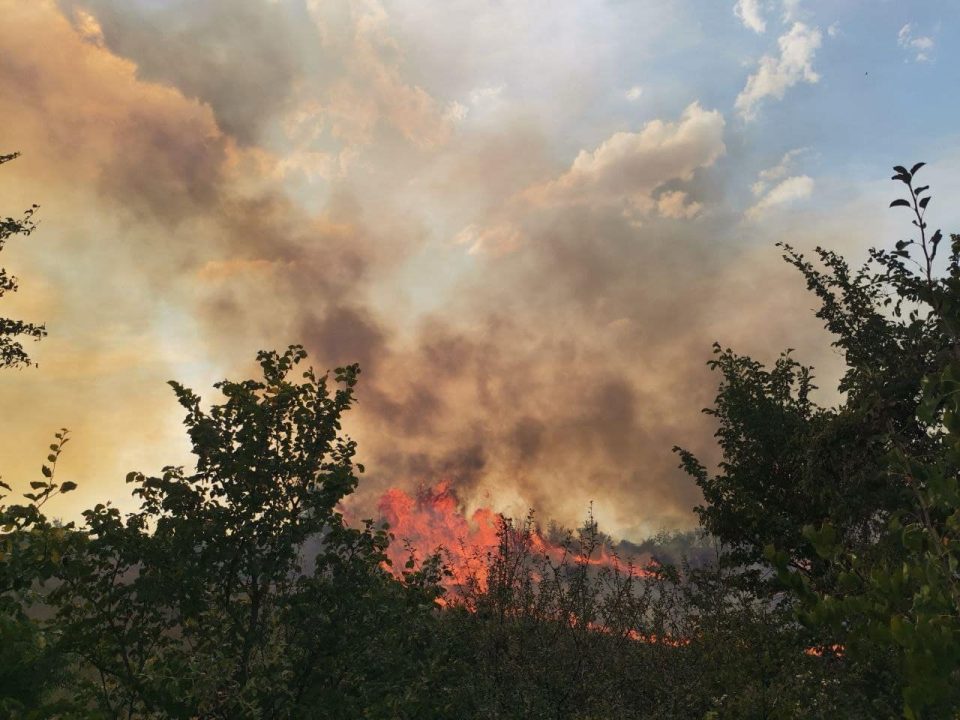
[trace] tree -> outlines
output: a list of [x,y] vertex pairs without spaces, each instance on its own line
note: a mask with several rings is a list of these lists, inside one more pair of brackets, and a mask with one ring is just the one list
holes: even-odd
[[[68,439],[65,428],[56,434],[56,441],[50,446],[49,465],[42,465],[42,478],[30,483],[31,491],[24,494],[25,504],[4,505],[4,500],[11,487],[0,479],[0,714],[15,717],[30,710],[38,718],[40,713],[66,709],[66,703],[48,704],[48,692],[63,678],[64,658],[55,648],[56,631],[51,631],[28,613],[37,603],[44,585],[55,573],[67,537],[73,526],[56,526],[43,514],[42,507],[52,497],[76,488],[73,482],[54,483],[56,461]],[[31,365],[30,358],[17,338],[26,337],[38,340],[47,335],[44,326],[0,317],[0,368],[14,368]],[[0,251],[4,248],[7,240],[14,235],[30,235],[36,227],[33,218],[38,206],[33,205],[18,219],[8,217],[0,219]],[[17,280],[0,267],[0,296],[17,290]],[[0,155],[0,165],[16,159],[20,153]]]
[[855,271],[836,253],[817,247],[820,268],[786,245],[783,256],[802,273],[821,305],[818,313],[848,365],[838,388],[844,398],[836,407],[821,407],[812,402],[813,372],[784,354],[770,371],[751,359],[717,347],[712,365],[723,377],[712,414],[719,422],[717,436],[724,458],[713,475],[690,453],[678,448],[682,463],[702,488],[705,502],[698,510],[704,526],[733,548],[733,557],[755,581],[754,588],[777,599],[785,588],[792,590],[799,618],[821,643],[843,649],[845,675],[862,675],[872,687],[873,709],[878,716],[890,713],[889,692],[902,695],[902,711],[909,718],[942,717],[960,707],[960,575],[960,513],[957,493],[960,360],[960,236],[954,235],[944,274],[938,276],[937,256],[943,233],[929,233],[925,217],[930,198],[927,186],[913,185],[922,162],[909,169],[897,165],[894,178],[906,186],[909,196],[891,204],[912,210],[919,238],[899,241],[893,250],[871,249],[869,261]]
[[101,504],[84,513],[86,538],[63,562],[60,587],[52,593],[66,648],[91,670],[81,693],[86,702],[112,717],[310,718],[329,717],[432,717],[431,707],[444,701],[443,687],[434,687],[437,653],[430,653],[436,584],[421,576],[401,585],[385,569],[388,534],[368,521],[358,528],[346,525],[338,505],[357,485],[354,442],[341,433],[341,416],[352,406],[359,368],[354,365],[335,369],[336,391],[328,390],[328,377],[307,369],[298,383],[288,376],[307,354],[297,345],[283,353],[261,352],[258,357],[264,379],[216,384],[226,401],[203,410],[199,396],[175,382],[171,384],[186,414],[185,422],[196,459],[195,472],[168,466],[156,478],[135,472],[127,477],[141,508],[123,518],[116,508]]
[[71,708],[69,701],[55,701],[50,695],[66,678],[66,659],[58,649],[59,630],[39,620],[30,611],[42,604],[47,583],[57,575],[61,559],[72,536],[74,526],[52,523],[43,512],[43,505],[54,496],[74,490],[77,485],[71,481],[59,482],[55,480],[57,462],[64,446],[69,440],[67,430],[61,430],[50,447],[49,464],[42,466],[42,479],[31,482],[31,491],[24,494],[26,504],[3,505],[4,491],[10,491],[10,486],[0,480],[0,717],[48,717]]
[[925,214],[930,201],[928,186],[914,187],[914,178],[923,162],[909,170],[897,165],[894,178],[906,186],[910,199],[896,199],[890,206],[912,209],[919,238],[898,242],[893,252],[873,251],[873,259],[886,269],[885,278],[893,290],[890,300],[898,317],[908,307],[909,326],[931,337],[936,351],[933,364],[918,383],[903,388],[899,394],[926,435],[909,443],[891,425],[887,427],[885,452],[881,457],[884,475],[904,488],[910,499],[890,515],[871,543],[882,552],[856,553],[837,541],[837,530],[831,521],[805,527],[804,533],[838,578],[836,590],[827,593],[785,570],[782,553],[770,552],[779,565],[781,581],[796,590],[805,604],[801,617],[810,625],[829,628],[841,638],[854,656],[862,657],[878,646],[895,654],[899,662],[904,716],[911,719],[953,717],[960,708],[960,461],[960,235],[951,235],[951,247],[944,270],[938,274],[935,261],[943,236],[939,230],[928,235]]
[[[21,342],[14,338],[25,337],[39,340],[46,336],[45,326],[7,318],[0,317],[0,368],[28,366],[32,363]],[[33,217],[39,206],[33,205],[18,219],[7,217],[0,220],[0,252],[9,238],[15,235],[29,236],[36,227]],[[6,272],[5,268],[0,268],[0,297],[9,292],[15,292],[18,287],[17,279]],[[0,166],[17,158],[19,153],[0,155]]]
[[808,524],[829,521],[841,536],[837,540],[847,547],[873,550],[876,535],[911,496],[909,488],[886,470],[885,454],[894,442],[922,457],[930,456],[937,444],[935,424],[916,415],[921,380],[937,367],[942,352],[951,342],[933,318],[905,307],[908,298],[897,294],[915,285],[903,256],[905,245],[899,244],[895,254],[872,250],[870,262],[855,270],[839,254],[817,247],[821,270],[790,246],[783,245],[785,260],[797,268],[822,304],[816,314],[834,336],[833,346],[843,353],[847,367],[838,387],[845,399],[835,407],[820,407],[809,397],[814,385],[813,368],[802,366],[787,352],[769,370],[755,360],[715,346],[716,357],[709,365],[723,375],[714,407],[704,411],[718,419],[717,437],[723,457],[717,473],[712,475],[691,453],[677,447],[683,466],[701,487],[706,502],[697,509],[704,527],[729,545],[742,563],[763,563],[766,545],[774,544],[795,570],[829,585],[831,576],[802,530]]
[[861,678],[836,672],[840,660],[833,654],[818,656],[807,653],[809,632],[794,622],[789,605],[772,603],[743,589],[734,569],[710,562],[694,567],[684,561],[675,567],[655,563],[642,568],[610,560],[609,547],[592,519],[554,545],[547,545],[529,519],[524,523],[501,522],[498,546],[471,567],[443,614],[441,627],[470,670],[458,679],[462,694],[459,717],[523,720],[543,719],[678,720],[689,718],[875,718],[879,716],[864,701]]

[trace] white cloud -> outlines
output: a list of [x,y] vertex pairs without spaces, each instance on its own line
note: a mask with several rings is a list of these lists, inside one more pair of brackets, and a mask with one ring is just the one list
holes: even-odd
[[[686,108],[678,122],[650,121],[638,132],[617,132],[592,151],[582,150],[567,171],[555,179],[529,188],[523,194],[523,198],[534,206],[587,205],[597,207],[621,206],[634,217],[654,211],[657,204],[652,196],[661,186],[672,180],[690,180],[697,169],[711,166],[725,151],[723,137],[725,122],[720,111],[706,111],[696,101]],[[675,211],[677,199],[667,200],[667,211]]]
[[827,35],[831,38],[835,38],[840,34],[840,30],[839,23],[835,21],[827,28]]
[[794,22],[799,19],[801,0],[783,0],[783,19],[785,23]]
[[757,71],[749,77],[746,86],[736,99],[735,107],[743,119],[749,121],[756,117],[758,104],[767,97],[782,99],[787,89],[801,82],[813,84],[818,82],[820,77],[814,70],[812,64],[816,50],[821,46],[822,34],[818,28],[812,28],[800,22],[795,22],[789,31],[778,39],[780,51],[779,57],[765,56],[761,58]]
[[625,93],[625,98],[632,102],[638,100],[642,96],[643,90],[642,86],[634,85]]
[[773,208],[787,206],[799,200],[807,198],[812,194],[815,184],[813,179],[806,175],[787,177],[771,189],[753,206],[746,211],[746,217],[751,220],[756,220]]
[[762,196],[771,183],[781,179],[787,176],[792,168],[796,159],[801,155],[807,151],[807,148],[796,148],[785,153],[777,165],[761,171],[758,175],[758,179],[751,187],[752,191],[755,196]]
[[901,28],[898,34],[898,45],[912,54],[915,62],[926,62],[930,60],[930,54],[935,44],[933,38],[929,36],[919,35],[915,35],[913,25],[908,23]]
[[766,28],[766,24],[762,16],[760,4],[760,0],[737,0],[734,10],[735,15],[740,19],[744,26],[758,33],[763,33]]

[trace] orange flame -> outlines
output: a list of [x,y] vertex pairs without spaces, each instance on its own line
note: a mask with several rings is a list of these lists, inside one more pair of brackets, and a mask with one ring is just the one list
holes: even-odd
[[828,644],[830,645],[808,647],[804,650],[805,654],[809,656],[820,657],[832,655],[839,657],[843,657],[845,649],[844,645],[840,644]]
[[378,505],[381,518],[387,522],[396,540],[387,548],[393,571],[398,574],[412,554],[415,561],[420,562],[439,549],[444,550],[444,559],[456,577],[476,577],[481,584],[486,582],[487,571],[485,554],[498,546],[498,515],[486,508],[477,509],[468,520],[459,509],[459,502],[448,482],[442,481],[431,488],[421,488],[414,497],[399,488],[388,489],[381,498]]
[[[461,511],[459,499],[448,481],[442,481],[433,486],[420,488],[414,496],[397,487],[387,490],[379,500],[378,507],[381,519],[387,522],[395,539],[386,551],[391,564],[388,569],[397,576],[401,575],[411,556],[417,564],[442,548],[444,561],[454,576],[446,584],[448,590],[456,591],[457,585],[467,579],[477,583],[480,592],[486,589],[490,559],[500,546],[501,516],[488,508],[479,508],[468,517]],[[644,569],[626,564],[606,547],[600,547],[593,555],[572,554],[569,548],[552,543],[535,529],[523,541],[529,543],[529,549],[548,557],[555,564],[566,558],[577,564],[611,568],[636,577],[657,577],[658,564],[652,560]],[[645,634],[629,628],[624,635],[631,641],[679,648],[691,644],[691,639],[669,635]],[[842,657],[845,651],[841,644],[805,648],[804,653],[813,656],[831,654]],[[614,631],[600,623],[588,622],[586,627],[595,632],[609,634]],[[441,608],[449,605],[449,601],[441,596],[436,601]],[[577,625],[576,619],[570,618],[570,624]]]
[[[489,558],[499,546],[501,516],[488,508],[479,508],[468,517],[461,511],[459,499],[448,481],[442,481],[432,487],[422,488],[413,496],[398,488],[390,488],[379,500],[380,517],[387,522],[395,538],[388,550],[393,572],[399,574],[412,554],[416,562],[421,562],[439,548],[443,548],[443,558],[453,575],[452,581],[447,583],[449,589],[468,578],[477,583],[481,591],[486,588]],[[639,576],[649,576],[651,572],[625,564],[604,546],[591,555],[573,555],[572,562],[593,566],[614,568]],[[530,549],[557,562],[570,552],[567,548],[550,542],[535,529],[528,538]]]

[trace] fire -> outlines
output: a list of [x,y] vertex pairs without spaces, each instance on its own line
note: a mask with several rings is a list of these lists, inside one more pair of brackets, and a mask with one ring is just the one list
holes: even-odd
[[[399,575],[411,556],[419,563],[442,547],[443,559],[453,574],[448,590],[467,581],[477,583],[477,590],[485,590],[488,577],[490,557],[497,552],[500,541],[501,516],[488,508],[479,508],[467,517],[461,510],[460,502],[450,482],[442,481],[432,487],[422,488],[413,496],[398,488],[390,488],[379,500],[380,517],[387,522],[395,538],[388,551],[393,571]],[[549,541],[535,528],[524,539],[531,551],[545,556],[556,564],[566,556],[571,562],[618,569],[636,576],[649,576],[651,572],[625,564],[605,546],[588,556],[581,554],[571,556],[569,549]]]
[[845,649],[844,645],[836,643],[822,646],[815,646],[807,648],[804,651],[806,655],[817,657],[822,657],[826,655],[833,655],[837,657],[843,657]]
[[[421,487],[413,496],[400,488],[391,488],[384,493],[378,503],[380,518],[386,522],[395,538],[387,550],[391,572],[400,577],[412,555],[416,565],[439,550],[453,577],[443,584],[456,595],[465,583],[475,583],[474,589],[480,592],[486,591],[491,560],[500,549],[501,541],[502,517],[489,508],[479,508],[467,517],[454,490],[449,481],[442,481],[431,487]],[[658,577],[658,564],[653,560],[643,568],[626,564],[606,546],[599,546],[588,556],[547,540],[535,527],[528,532],[517,532],[511,536],[511,542],[518,541],[526,544],[526,548],[558,565],[564,562],[601,568],[608,567],[639,578]],[[635,629],[627,629],[625,635],[630,641],[678,648],[690,645],[691,639],[684,637],[643,633]],[[841,644],[805,648],[806,655],[819,656],[830,654],[842,657],[845,651]],[[614,631],[600,623],[589,622],[585,625],[592,631],[608,634]],[[436,601],[440,607],[447,607],[451,601],[440,596]],[[569,618],[570,625],[578,625],[576,618]]]
[[495,550],[499,543],[498,528],[498,515],[488,508],[477,509],[468,519],[459,509],[459,501],[448,482],[443,481],[430,488],[421,488],[414,497],[399,488],[390,488],[381,498],[378,505],[381,518],[388,523],[395,540],[389,547],[388,553],[394,572],[399,573],[411,556],[418,562],[442,548],[443,558],[458,581],[472,576],[484,585],[488,576],[486,554]]

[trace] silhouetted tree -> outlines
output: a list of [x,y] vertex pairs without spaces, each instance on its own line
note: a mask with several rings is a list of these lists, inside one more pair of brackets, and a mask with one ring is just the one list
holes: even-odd
[[[16,338],[23,337],[39,340],[47,334],[44,326],[7,318],[0,317],[0,368],[29,366],[32,362],[21,344]],[[14,235],[30,235],[36,227],[33,218],[38,206],[33,204],[19,219],[8,217],[0,219],[0,252],[4,247],[7,240]],[[0,297],[9,292],[15,292],[18,286],[16,277],[8,274],[4,268],[0,268]],[[18,157],[19,153],[0,155],[0,166]]]

